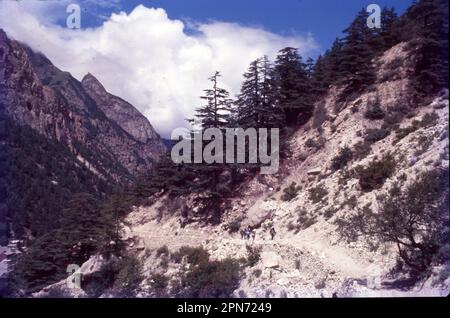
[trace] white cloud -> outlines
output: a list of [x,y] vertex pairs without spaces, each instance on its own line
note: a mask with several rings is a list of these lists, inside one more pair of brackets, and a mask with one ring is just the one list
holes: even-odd
[[164,136],[169,136],[173,128],[186,126],[185,118],[191,117],[195,108],[201,104],[199,97],[203,89],[209,86],[207,79],[214,71],[219,70],[222,74],[222,85],[227,88],[234,94],[238,93],[242,75],[251,61],[265,54],[274,57],[278,50],[286,46],[298,47],[301,54],[307,55],[316,49],[317,45],[311,35],[304,37],[299,36],[285,37],[264,30],[260,28],[242,26],[234,23],[214,22],[199,24],[189,24],[190,32],[186,32],[187,24],[179,20],[171,20],[163,9],[147,8],[141,5],[128,14],[124,13],[114,14],[101,26],[93,29],[84,29],[76,31],[66,29],[52,23],[53,19],[43,19],[44,13],[50,11],[61,10],[61,6],[44,6],[47,0],[39,5],[25,6],[21,3],[1,1],[0,6],[0,26],[12,37],[44,53],[57,67],[70,72],[80,80],[88,71],[95,75],[110,92],[121,97],[130,102],[149,118],[154,127]]

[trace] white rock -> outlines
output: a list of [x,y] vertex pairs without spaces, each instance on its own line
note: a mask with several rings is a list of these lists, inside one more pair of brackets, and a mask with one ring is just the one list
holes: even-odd
[[312,175],[319,175],[321,172],[322,171],[321,168],[313,168],[315,169],[311,169],[307,171],[307,174],[311,176]]
[[279,267],[281,262],[281,258],[277,253],[273,252],[263,252],[261,255],[262,262],[265,268],[275,268]]
[[274,209],[263,204],[265,203],[263,202],[253,205],[247,212],[247,218],[244,222],[244,225],[249,225],[254,227],[258,227],[259,226],[265,221],[272,218],[274,214]]

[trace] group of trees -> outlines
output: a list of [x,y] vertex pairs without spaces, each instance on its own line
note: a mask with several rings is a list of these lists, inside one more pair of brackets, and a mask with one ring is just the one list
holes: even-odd
[[[361,10],[348,28],[344,30],[345,37],[336,39],[331,48],[315,61],[309,58],[304,62],[297,49],[289,47],[280,50],[274,62],[264,56],[250,63],[248,70],[243,75],[243,80],[240,91],[236,99],[232,99],[228,91],[220,85],[220,73],[216,72],[210,79],[211,87],[205,90],[202,99],[205,103],[196,110],[195,118],[189,121],[197,124],[195,128],[197,132],[212,127],[222,129],[229,127],[254,128],[281,128],[283,141],[289,126],[294,127],[306,122],[314,113],[314,100],[327,92],[330,85],[337,85],[344,88],[339,99],[343,101],[361,93],[373,84],[376,78],[373,59],[401,41],[414,44],[417,63],[411,86],[412,92],[425,92],[430,96],[445,86],[448,81],[447,61],[442,54],[448,43],[445,34],[447,7],[446,1],[436,0],[422,0],[413,5],[402,17],[398,17],[393,8],[383,8],[381,15],[381,28],[368,28],[367,23],[368,14],[365,9]],[[175,195],[194,192],[202,193],[203,198],[216,203],[226,197],[246,177],[255,173],[255,165],[211,164],[174,164],[168,156],[161,160],[148,177],[137,185],[137,192],[146,195],[163,190]],[[207,210],[220,210],[206,203]],[[286,152],[281,148],[281,157]],[[217,211],[215,220],[221,215]]]
[[106,256],[120,254],[123,247],[121,239],[122,221],[130,209],[130,202],[122,192],[116,192],[107,200],[100,200],[87,193],[80,193],[73,196],[59,212],[60,225],[46,233],[34,239],[24,252],[13,260],[14,268],[11,279],[12,289],[17,296],[22,296],[65,278],[67,274],[67,265],[76,264],[80,266],[94,254],[100,253]]
[[13,238],[20,240],[19,250],[23,253],[14,259],[13,290],[34,291],[65,276],[67,264],[81,264],[94,252],[101,251],[105,252],[112,251],[120,246],[120,230],[119,221],[129,210],[130,202],[122,191],[114,191],[115,180],[100,177],[81,165],[71,151],[63,144],[46,138],[27,126],[19,126],[7,118],[2,123],[2,139],[0,157],[1,168],[0,173],[0,243],[4,243]]
[[207,103],[196,109],[195,120],[191,118],[190,122],[201,122],[201,129],[214,128],[238,127],[245,128],[279,128],[286,125],[295,126],[298,122],[298,117],[306,117],[306,121],[311,115],[313,108],[311,97],[310,75],[308,69],[308,65],[304,63],[296,48],[286,47],[280,51],[273,64],[266,55],[251,62],[249,68],[243,75],[243,80],[240,92],[235,100],[231,99],[228,91],[219,85],[220,72],[216,72],[210,79],[212,87],[205,90],[205,94],[200,98]]
[[2,148],[2,152],[4,168],[2,172],[5,181],[3,194],[5,194],[6,218],[10,220],[7,233],[11,229],[17,239],[25,240],[38,237],[60,226],[63,221],[61,217],[61,211],[74,194],[83,192],[90,193],[99,199],[106,197],[111,192],[114,180],[104,179],[94,174],[86,167],[81,165],[71,151],[64,145],[56,141],[50,140],[28,127],[18,126],[8,119],[5,123],[6,134]]
[[[252,62],[245,73],[240,92],[234,100],[230,97],[229,92],[221,86],[219,80],[221,76],[217,71],[210,79],[211,87],[204,90],[204,95],[200,98],[205,102],[196,110],[195,117],[189,120],[193,125],[192,138],[209,128],[217,128],[222,130],[226,128],[269,128],[279,128],[283,133],[286,126],[296,126],[300,120],[305,121],[311,117],[313,109],[310,85],[310,75],[308,68],[295,48],[287,47],[280,51],[273,64],[266,55]],[[242,180],[254,174],[260,164],[232,164],[228,163],[218,164],[174,164],[169,155],[165,155],[154,168],[148,177],[141,179],[134,190],[137,196],[147,196],[153,193],[163,190],[174,196],[189,193],[201,193],[202,209],[211,221],[220,222],[220,204]]]
[[312,88],[318,94],[326,92],[330,85],[341,85],[345,88],[340,97],[345,99],[364,90],[374,83],[376,71],[373,67],[373,59],[400,42],[407,42],[414,58],[414,71],[412,75],[410,88],[411,98],[411,103],[418,104],[426,97],[432,96],[444,88],[448,87],[448,1],[442,0],[422,0],[415,3],[399,18],[394,9],[385,7],[381,13],[381,28],[371,29],[367,27],[367,19],[369,15],[365,9],[361,10],[348,28],[344,30],[345,35],[342,39],[337,38],[330,49],[326,51],[324,55],[319,56],[314,66],[312,74]]
[[313,98],[326,92],[330,85],[341,85],[344,89],[340,98],[345,99],[360,93],[372,85],[376,78],[373,59],[400,42],[408,42],[415,57],[415,65],[411,88],[412,95],[432,95],[448,85],[448,4],[446,0],[421,0],[412,5],[403,16],[398,17],[394,8],[383,7],[381,14],[381,28],[369,28],[367,24],[369,14],[364,7],[357,15],[349,27],[345,29],[343,38],[337,38],[329,49],[315,61],[308,57],[305,63],[296,48],[287,47],[281,50],[273,63],[265,56],[253,61],[244,75],[240,93],[234,102],[226,90],[218,87],[219,72],[210,79],[214,82],[213,89],[206,90],[203,99],[208,100],[208,106],[199,107],[197,116],[203,123],[203,128],[209,128],[214,121],[204,116],[208,115],[221,121],[214,127],[275,127],[294,126],[309,120],[313,111]]

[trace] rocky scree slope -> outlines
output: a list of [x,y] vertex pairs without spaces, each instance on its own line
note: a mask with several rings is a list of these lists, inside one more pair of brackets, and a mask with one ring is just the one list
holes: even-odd
[[[449,289],[448,270],[443,266],[434,268],[430,277],[419,286],[404,290],[393,285],[389,272],[397,264],[398,256],[395,246],[389,243],[380,244],[363,237],[348,241],[343,239],[337,230],[337,220],[346,220],[357,210],[367,206],[378,209],[378,196],[388,196],[392,185],[397,181],[403,189],[412,180],[423,172],[438,168],[448,171],[449,158],[448,153],[448,92],[443,92],[428,105],[408,105],[408,75],[412,66],[406,43],[399,43],[374,62],[377,67],[377,82],[365,93],[343,102],[337,102],[341,87],[331,87],[328,93],[316,103],[316,113],[309,123],[298,130],[290,140],[290,147],[293,155],[283,163],[277,175],[265,176],[257,175],[249,182],[243,185],[225,213],[220,226],[206,226],[194,221],[181,229],[179,222],[181,211],[192,211],[189,217],[195,220],[195,211],[199,210],[191,196],[174,200],[162,195],[150,207],[136,207],[129,216],[124,239],[129,242],[129,249],[136,252],[144,262],[148,280],[143,281],[141,297],[154,295],[148,290],[152,273],[162,273],[175,282],[183,269],[173,262],[163,268],[157,250],[166,245],[172,254],[182,246],[203,246],[216,259],[247,257],[247,245],[261,247],[261,260],[254,266],[246,268],[244,277],[235,291],[235,297],[331,297],[334,292],[338,297],[381,296],[448,295]],[[357,167],[366,167],[390,154],[395,163],[392,171],[379,186],[369,191],[363,189],[354,172]],[[255,242],[242,240],[238,232],[230,233],[230,227],[251,225],[257,228]],[[344,166],[336,168],[333,160],[345,148],[351,149],[353,156]],[[286,200],[284,192],[294,181],[297,185],[293,196]],[[371,119],[370,111],[379,106],[384,116]],[[272,226],[277,229],[275,240],[270,240],[268,230]]]

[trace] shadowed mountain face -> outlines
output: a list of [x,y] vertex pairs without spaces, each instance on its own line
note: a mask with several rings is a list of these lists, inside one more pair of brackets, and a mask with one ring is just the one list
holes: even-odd
[[147,119],[133,106],[119,98],[108,93],[98,81],[90,73],[80,83],[69,74],[58,69],[44,56],[15,41],[9,40],[2,30],[0,35],[1,95],[7,116],[20,126],[26,125],[48,138],[60,142],[68,147],[89,170],[118,181],[131,179],[148,170],[166,149],[163,143]]
[[6,242],[12,233],[15,238],[31,240],[59,227],[61,222],[61,214],[67,202],[77,193],[88,193],[98,198],[104,198],[117,186],[127,184],[146,173],[166,150],[162,140],[145,117],[130,104],[108,93],[92,75],[87,75],[82,83],[54,66],[46,57],[11,39],[0,28],[0,245]]

